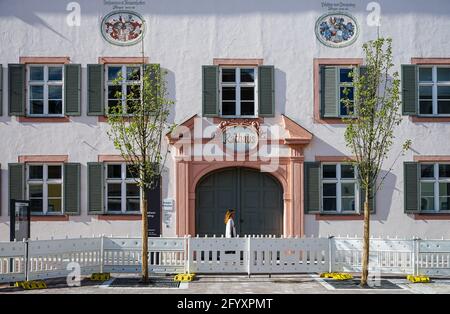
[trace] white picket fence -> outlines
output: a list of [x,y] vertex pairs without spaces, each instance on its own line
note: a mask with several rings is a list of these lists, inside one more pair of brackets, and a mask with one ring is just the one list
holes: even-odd
[[[148,258],[150,271],[154,273],[180,273],[184,272],[210,274],[280,274],[334,272],[361,272],[361,258],[362,240],[358,238],[297,238],[251,237],[237,238],[199,237],[149,238],[149,254]],[[141,269],[141,240],[137,238],[118,238],[101,236],[89,238],[50,240],[31,240],[24,242],[0,242],[0,282],[7,282],[64,277],[78,270],[84,275],[99,272],[124,273],[139,273]],[[370,271],[385,274],[422,274],[432,276],[450,276],[450,240],[430,240],[370,239]]]

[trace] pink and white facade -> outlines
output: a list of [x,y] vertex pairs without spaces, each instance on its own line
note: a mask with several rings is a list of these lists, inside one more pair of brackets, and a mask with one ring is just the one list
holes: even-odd
[[[376,197],[371,227],[373,235],[438,238],[450,236],[450,165],[450,109],[450,55],[449,30],[450,4],[445,1],[378,1],[379,6],[367,8],[369,1],[328,2],[310,1],[108,1],[25,1],[0,2],[1,113],[0,118],[0,241],[9,240],[9,200],[12,196],[32,200],[36,206],[31,225],[32,237],[55,238],[105,234],[137,236],[140,232],[140,215],[136,208],[136,193],[128,176],[126,166],[107,135],[108,125],[104,110],[116,101],[111,95],[113,77],[120,71],[131,75],[120,85],[124,92],[139,82],[139,77],[132,77],[143,63],[158,64],[166,73],[169,96],[176,101],[169,120],[179,126],[175,133],[167,136],[164,141],[170,151],[160,185],[160,199],[153,206],[161,211],[161,233],[166,236],[218,233],[224,211],[231,205],[241,212],[242,233],[273,233],[296,236],[362,234],[359,188],[350,164],[352,157],[344,141],[343,113],[339,105],[341,87],[352,85],[344,76],[347,70],[364,64],[361,45],[379,34],[392,38],[395,69],[402,77],[403,119],[396,132],[396,142],[383,170],[388,170],[406,139],[412,139],[412,149],[398,159]],[[222,136],[233,133],[237,138],[256,139],[255,147],[242,148],[238,142],[223,146]],[[126,40],[108,23],[125,23],[134,29]],[[381,16],[379,29],[373,19],[379,9]],[[224,154],[219,150],[225,146],[231,149]]]

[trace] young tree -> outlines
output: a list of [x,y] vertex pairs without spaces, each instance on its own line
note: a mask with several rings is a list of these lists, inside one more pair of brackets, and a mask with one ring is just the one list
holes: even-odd
[[[394,65],[392,61],[392,40],[388,38],[379,38],[362,45],[365,56],[365,66],[355,69],[352,74],[354,83],[354,101],[348,97],[343,101],[352,114],[351,118],[346,119],[347,127],[345,133],[346,144],[352,152],[355,158],[354,163],[357,169],[359,185],[364,192],[364,219],[362,265],[361,286],[367,286],[369,261],[370,221],[370,201],[376,194],[398,158],[410,148],[411,141],[407,140],[403,143],[401,151],[385,174],[379,179],[384,162],[387,158],[395,139],[394,130],[401,122],[399,89],[400,83],[398,72],[390,73]],[[344,92],[349,96],[349,90]]]
[[173,126],[168,124],[168,117],[174,101],[168,98],[165,75],[157,64],[147,64],[140,67],[126,69],[128,73],[120,73],[113,83],[121,87],[124,80],[137,82],[127,86],[127,93],[122,93],[121,89],[115,93],[116,100],[109,103],[107,116],[109,125],[108,135],[127,163],[140,190],[140,208],[142,215],[142,282],[148,282],[148,242],[147,193],[149,189],[153,189],[159,182],[168,151],[167,147],[163,145],[163,133],[170,131]]

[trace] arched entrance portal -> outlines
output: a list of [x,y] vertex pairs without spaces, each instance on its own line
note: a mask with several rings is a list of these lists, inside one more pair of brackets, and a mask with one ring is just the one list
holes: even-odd
[[241,236],[246,235],[283,235],[283,190],[281,184],[270,174],[253,169],[237,167],[219,170],[208,174],[199,181],[196,188],[196,202],[195,219],[196,233],[200,235],[219,236],[225,233],[224,216],[227,209],[236,209],[236,216],[235,221],[237,233]]

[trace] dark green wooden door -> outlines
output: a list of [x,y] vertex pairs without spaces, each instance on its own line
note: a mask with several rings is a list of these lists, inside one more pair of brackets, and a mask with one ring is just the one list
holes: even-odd
[[236,209],[235,225],[237,233],[241,236],[246,235],[282,235],[283,216],[282,189],[278,181],[268,174],[255,170],[244,168],[229,168],[208,175],[199,182],[196,189],[196,233],[200,235],[219,236],[225,233],[224,216],[227,209]]

